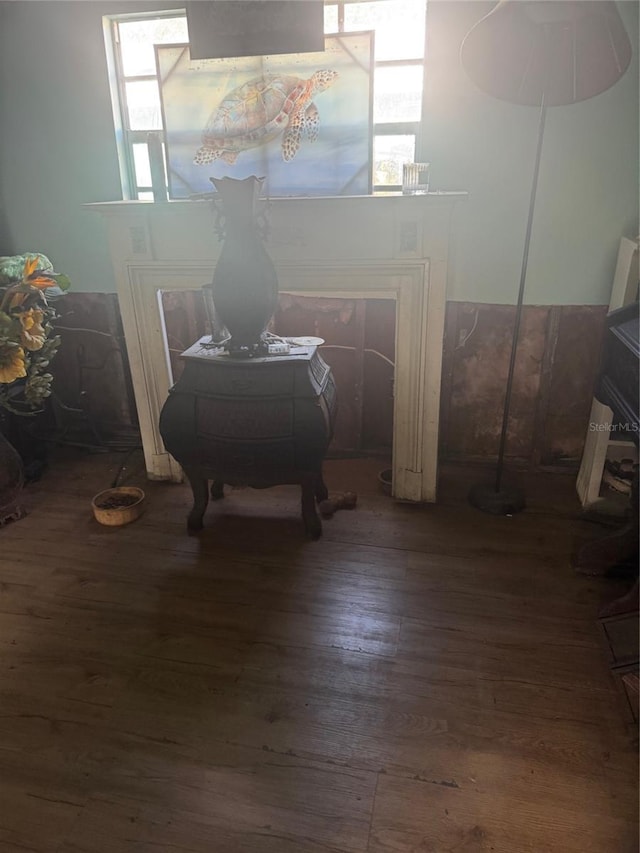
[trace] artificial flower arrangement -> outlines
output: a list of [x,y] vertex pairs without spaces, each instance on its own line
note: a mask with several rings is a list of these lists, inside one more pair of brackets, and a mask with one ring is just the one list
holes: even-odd
[[46,291],[60,294],[68,289],[70,280],[64,275],[54,272],[51,262],[43,254],[30,254],[0,258],[0,406],[16,414],[33,414],[42,408],[44,400],[51,392],[52,375],[46,370],[60,343],[60,337],[53,334],[52,321],[58,316],[47,300]]

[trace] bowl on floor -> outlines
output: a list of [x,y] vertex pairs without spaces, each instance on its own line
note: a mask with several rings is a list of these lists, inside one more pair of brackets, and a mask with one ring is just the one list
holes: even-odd
[[91,503],[94,516],[99,523],[108,526],[121,526],[132,522],[139,518],[144,509],[145,494],[143,490],[134,486],[122,486],[114,488],[109,488],[95,495]]

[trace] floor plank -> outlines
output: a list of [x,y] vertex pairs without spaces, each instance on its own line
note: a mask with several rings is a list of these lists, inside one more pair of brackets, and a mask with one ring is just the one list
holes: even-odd
[[[584,796],[592,793],[580,786],[568,792],[571,802],[548,795],[543,801],[531,796],[528,789],[490,790],[474,781],[464,788],[427,780],[408,780],[384,775],[379,781],[369,850],[373,853],[401,853],[453,851],[457,853],[507,853],[590,853],[615,850],[621,853],[633,853],[637,848],[633,827],[611,817],[606,819],[596,810],[585,810]],[[559,790],[553,785],[549,795]]]
[[618,594],[619,584],[574,574],[569,560],[576,541],[600,532],[581,518],[570,479],[562,476],[534,477],[527,511],[511,520],[484,516],[465,503],[466,471],[445,471],[441,503],[423,508],[396,503],[379,492],[376,475],[380,460],[331,461],[326,468],[329,489],[356,488],[359,506],[326,520],[320,541],[304,540],[297,488],[229,490],[224,500],[209,506],[201,535],[187,536],[188,487],[146,481],[136,456],[128,464],[126,481],[144,486],[147,510],[135,524],[110,530],[95,523],[89,499],[112,481],[124,457],[59,449],[45,477],[28,489],[29,516],[0,530],[0,853],[176,853],[629,853],[637,848],[637,756],[625,728],[595,620],[599,601]]

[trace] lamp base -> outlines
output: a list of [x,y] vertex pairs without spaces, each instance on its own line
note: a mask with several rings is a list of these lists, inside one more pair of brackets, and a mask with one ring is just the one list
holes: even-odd
[[523,492],[515,487],[504,487],[497,491],[493,485],[487,484],[475,484],[470,490],[468,498],[471,505],[484,512],[495,515],[510,516],[522,511],[525,507],[525,497]]

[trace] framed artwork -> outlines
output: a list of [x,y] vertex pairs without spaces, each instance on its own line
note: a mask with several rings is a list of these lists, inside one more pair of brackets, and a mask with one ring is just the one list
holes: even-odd
[[190,60],[189,45],[156,45],[156,56],[167,145],[167,160],[170,197],[176,199],[213,191],[209,177],[243,178],[253,175],[266,177],[264,195],[273,197],[371,194],[373,32],[326,35],[324,52],[227,59]]

